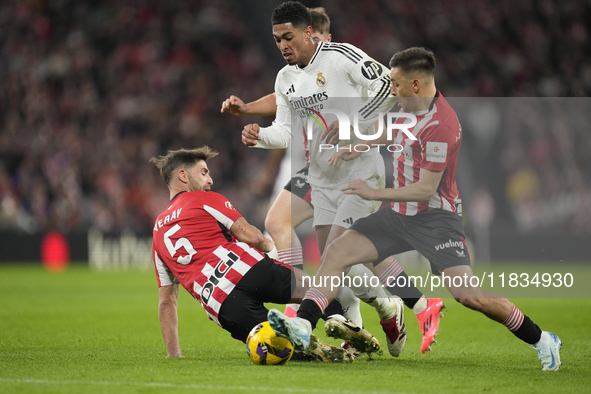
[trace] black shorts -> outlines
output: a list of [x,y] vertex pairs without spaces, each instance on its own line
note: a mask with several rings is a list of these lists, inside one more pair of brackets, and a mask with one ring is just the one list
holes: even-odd
[[267,302],[271,303],[284,304],[288,303],[292,296],[295,284],[295,274],[291,268],[266,256],[254,265],[239,282],[224,301],[217,316],[222,328],[230,332],[233,338],[245,342],[249,333],[253,327],[262,322],[267,321],[267,308],[262,304]]
[[433,274],[439,275],[441,271],[447,268],[462,265],[470,265],[470,255],[465,240],[465,235],[460,216],[454,213],[437,209],[410,216],[400,214],[389,208],[385,208],[369,216],[358,220],[349,228],[362,234],[372,241],[379,253],[379,258],[374,264],[378,264],[389,256],[412,250],[416,250],[429,260]]
[[294,194],[302,199],[311,205],[311,187],[308,181],[308,176],[309,164],[303,168],[296,173],[284,187],[284,189]]

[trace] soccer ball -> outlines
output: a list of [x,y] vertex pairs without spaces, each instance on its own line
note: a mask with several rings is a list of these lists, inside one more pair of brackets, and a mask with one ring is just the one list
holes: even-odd
[[285,338],[277,336],[275,332],[271,327],[268,321],[259,324],[252,329],[247,338],[246,345],[247,353],[254,363],[258,365],[281,365],[287,363],[293,355],[294,349],[292,344]]

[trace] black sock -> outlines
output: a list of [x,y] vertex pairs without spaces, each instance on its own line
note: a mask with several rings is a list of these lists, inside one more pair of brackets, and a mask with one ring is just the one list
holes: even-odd
[[300,305],[300,308],[299,308],[296,316],[308,320],[311,324],[313,330],[316,326],[318,321],[322,315],[322,311],[314,301],[309,299],[304,299]]
[[513,334],[518,338],[527,343],[532,345],[536,343],[540,340],[542,332],[538,325],[533,322],[528,316],[524,315],[524,319],[521,325],[517,330],[513,331]]
[[[412,280],[408,276],[405,272],[401,272],[396,278],[396,280],[391,282],[395,286],[389,286],[385,285],[392,295],[395,295],[401,298],[406,306],[412,309],[414,306],[423,295],[423,293],[417,288]],[[399,278],[404,276],[405,280],[399,279]],[[398,284],[402,285],[399,288]]]
[[328,317],[329,317],[336,314],[343,315],[343,310],[342,306],[338,300],[334,299],[327,307],[324,311],[324,312],[321,318],[326,321]]

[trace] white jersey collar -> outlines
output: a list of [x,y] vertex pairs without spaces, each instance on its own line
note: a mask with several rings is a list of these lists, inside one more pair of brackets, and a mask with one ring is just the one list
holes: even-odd
[[[319,42],[317,46],[316,50],[314,54],[306,67],[307,67],[311,65],[314,61],[319,53],[321,49],[324,45],[324,42]],[[304,69],[305,67],[299,67],[296,63],[296,69]]]

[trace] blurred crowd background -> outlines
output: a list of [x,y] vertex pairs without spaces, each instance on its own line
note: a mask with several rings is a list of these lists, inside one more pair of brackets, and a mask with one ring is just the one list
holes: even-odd
[[[0,229],[30,233],[57,229],[65,233],[83,232],[93,227],[106,232],[128,230],[149,234],[155,218],[168,203],[168,190],[149,159],[168,150],[208,144],[222,154],[210,162],[215,190],[226,196],[248,220],[262,227],[271,188],[253,188],[270,151],[246,149],[239,139],[243,125],[254,122],[269,124],[273,118],[238,118],[219,113],[222,101],[233,93],[248,102],[272,92],[277,71],[285,65],[271,36],[270,13],[280,1],[208,0],[164,1],[66,0],[2,0],[0,8]],[[332,20],[333,41],[351,43],[386,65],[394,52],[416,45],[431,48],[438,58],[437,86],[446,97],[472,97],[470,111],[460,116],[464,129],[462,165],[470,170],[460,175],[460,190],[464,195],[469,225],[471,202],[485,210],[494,207],[494,222],[526,232],[546,231],[591,232],[591,105],[587,97],[591,94],[591,5],[588,1],[480,0],[385,0],[347,1],[302,1],[307,7],[324,6]]]

